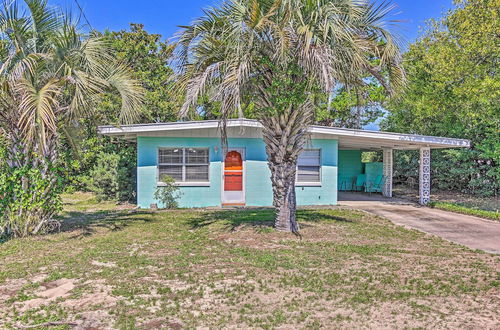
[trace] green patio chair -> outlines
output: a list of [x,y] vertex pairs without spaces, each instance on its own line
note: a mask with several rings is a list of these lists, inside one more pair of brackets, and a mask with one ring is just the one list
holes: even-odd
[[382,192],[383,187],[385,182],[385,176],[381,175],[377,175],[374,181],[372,182],[367,182],[366,187],[366,191],[370,193],[375,192]]
[[353,189],[355,191],[363,191],[366,187],[366,176],[365,174],[361,174],[357,176],[356,179]]
[[355,177],[350,176],[348,177],[340,177],[339,180],[339,190],[342,191],[349,191],[353,190],[354,183]]

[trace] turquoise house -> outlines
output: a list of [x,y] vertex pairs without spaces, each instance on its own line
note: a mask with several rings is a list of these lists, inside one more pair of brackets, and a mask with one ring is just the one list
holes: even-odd
[[[228,121],[228,151],[223,155],[218,121],[181,122],[131,125],[118,127],[104,126],[99,127],[99,133],[128,140],[137,144],[137,203],[140,208],[149,208],[160,203],[153,197],[157,188],[165,184],[162,178],[168,175],[174,179],[180,190],[179,205],[188,208],[219,207],[227,205],[248,206],[272,206],[272,189],[264,142],[262,138],[260,124],[255,120],[238,119]],[[464,140],[317,126],[311,126],[309,140],[298,160],[296,184],[297,205],[337,205],[339,191],[349,190],[381,192],[386,197],[392,197],[392,150],[407,149],[420,149],[422,154],[431,148],[468,146],[468,141]],[[384,161],[379,163],[362,163],[361,158],[362,151],[383,150]],[[356,186],[362,178],[364,182],[362,186]]]

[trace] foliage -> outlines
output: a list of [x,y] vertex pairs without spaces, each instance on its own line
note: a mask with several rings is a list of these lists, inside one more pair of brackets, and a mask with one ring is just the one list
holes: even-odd
[[378,151],[368,151],[366,152],[362,152],[361,157],[362,159],[360,160],[364,163],[373,162],[382,162],[383,160],[382,152]]
[[492,211],[473,208],[454,203],[444,202],[430,202],[429,206],[440,209],[444,210],[463,214],[476,216],[489,219],[494,220],[500,221],[500,212],[496,211]]
[[[59,176],[53,164],[60,163],[60,137],[77,124],[79,119],[89,117],[100,95],[111,91],[119,95],[121,103],[118,118],[119,122],[129,122],[135,119],[142,104],[143,89],[128,68],[116,60],[103,38],[86,35],[80,32],[78,24],[59,10],[50,8],[45,0],[17,0],[5,3],[0,12],[0,101],[0,133],[6,141],[7,162],[12,174],[22,182],[24,188],[28,189],[36,205],[39,198],[45,198],[44,203],[57,205],[57,197]],[[21,215],[14,221],[38,222],[35,227],[28,230],[12,231],[14,235],[40,233],[40,228],[53,221],[54,210],[44,211],[44,206],[35,206],[42,212],[35,212],[22,194],[14,194],[8,201],[11,205],[7,207]],[[10,220],[15,219],[9,214]],[[35,173],[41,173],[41,178]],[[11,223],[11,228],[17,227]]]
[[[21,167],[5,167],[0,173],[0,237],[12,236],[19,237],[47,232],[59,227],[59,223],[51,218],[61,210],[61,200],[59,195],[62,189],[61,180],[57,178],[54,178],[46,174],[56,170],[52,168],[39,169],[28,165]],[[53,180],[56,180],[55,185]]]
[[343,89],[349,91],[366,85],[366,79],[371,78],[393,93],[403,84],[404,76],[400,63],[400,52],[393,34],[382,26],[394,7],[390,3],[376,4],[355,1],[251,0],[225,0],[218,6],[206,10],[204,15],[185,28],[179,36],[177,55],[180,71],[177,90],[186,97],[181,114],[197,113],[200,102],[204,97],[218,106],[212,113],[220,113],[223,147],[226,143],[226,118],[248,114],[251,107],[250,116],[261,121],[273,188],[273,204],[276,209],[276,227],[281,230],[298,232],[296,218],[295,176],[297,159],[308,137],[307,126],[314,122],[316,106],[322,100],[314,98],[321,93],[326,94]]
[[[172,78],[173,70],[168,64],[172,49],[172,45],[162,40],[161,35],[148,33],[141,24],[130,24],[130,30],[112,31],[107,31],[99,35],[104,38],[119,61],[126,63],[131,68],[145,90],[144,99],[144,104],[135,123],[141,123],[175,121],[178,116],[179,103],[170,91],[169,82]],[[92,118],[79,121],[79,126],[72,129],[70,133],[72,141],[64,140],[65,149],[64,154],[67,166],[64,176],[68,182],[68,187],[73,190],[88,190],[90,186],[99,186],[100,183],[92,183],[93,177],[90,173],[98,160],[98,156],[104,153],[119,156],[121,167],[127,169],[128,174],[119,178],[125,181],[121,185],[119,194],[110,194],[102,197],[121,200],[134,201],[135,197],[136,153],[135,145],[106,137],[98,136],[95,128],[96,124],[112,124],[117,122],[120,104],[119,98],[114,93],[107,93],[101,97]],[[69,148],[70,142],[74,142],[78,148]]]
[[[424,36],[410,47],[409,51],[405,54],[405,67],[408,77],[408,88],[404,96],[387,107],[390,113],[383,127],[389,130],[411,133],[466,138],[472,141],[472,149],[434,151],[432,155],[432,171],[433,185],[438,188],[455,190],[482,195],[498,195],[500,191],[500,80],[498,76],[498,58],[500,58],[500,48],[498,42],[498,28],[500,1],[496,0],[457,1],[457,8],[449,13],[439,21],[432,22]],[[405,167],[415,163],[415,159],[409,158],[407,154],[396,152],[395,170],[404,173]],[[401,154],[404,159],[398,161]]]
[[[102,34],[102,38],[108,42],[118,61],[126,63],[134,73],[136,78],[140,81],[145,90],[144,97],[144,105],[135,123],[165,122],[174,121],[178,118],[179,100],[175,98],[175,94],[170,92],[172,83],[173,69],[168,65],[175,45],[162,40],[161,35],[148,33],[142,24],[130,23],[130,30],[112,31],[107,31]],[[97,108],[98,113],[97,122],[115,123],[120,106],[120,101],[115,94],[106,94]]]
[[75,119],[88,116],[97,97],[110,89],[120,95],[121,105],[120,122],[134,121],[142,102],[142,88],[137,80],[133,79],[130,70],[115,59],[104,38],[83,35],[79,30],[77,24],[57,10],[51,9],[44,0],[24,0],[29,11],[23,12],[20,1],[13,1],[0,12],[1,32],[0,55],[2,64],[0,97],[2,109],[0,113],[0,127],[8,141],[20,137],[28,147],[32,147],[39,154],[47,153],[46,147],[49,142],[55,140],[65,127],[69,127]]
[[111,199],[116,200],[132,200],[134,197],[129,194],[134,191],[135,180],[131,176],[131,168],[135,169],[135,163],[130,164],[127,160],[130,158],[126,156],[124,158],[122,153],[107,153],[101,152],[97,157],[96,163],[90,171],[88,176],[83,179],[83,181],[86,185],[87,190],[95,193],[99,200],[107,200]]
[[153,197],[160,202],[160,207],[168,209],[174,209],[178,207],[178,203],[177,201],[180,197],[179,187],[175,184],[175,180],[171,177],[167,175],[161,177],[162,186],[158,186]]
[[375,121],[382,116],[383,112],[382,105],[385,104],[388,98],[387,92],[376,80],[367,78],[367,85],[358,86],[354,89],[348,89],[344,87],[338,89],[328,95],[323,93],[317,95],[316,114],[316,123],[322,125],[328,126],[352,128],[359,129]]
[[[96,131],[89,128],[88,133],[81,129],[72,136],[73,141],[76,141],[76,147],[72,149],[68,147],[62,154],[65,165],[61,174],[67,184],[65,191],[69,193],[76,191],[92,191],[99,195],[101,199],[135,202],[136,170],[136,145],[126,141],[101,136],[97,136]],[[92,174],[98,166],[99,159],[105,157],[116,157],[118,161],[119,170],[113,172],[118,175],[114,180],[118,181],[119,188],[119,192],[115,193],[107,193],[111,190],[96,188],[101,186],[102,182],[93,182],[98,179]]]

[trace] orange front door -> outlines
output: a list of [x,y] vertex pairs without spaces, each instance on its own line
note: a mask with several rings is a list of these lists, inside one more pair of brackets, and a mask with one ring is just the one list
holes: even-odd
[[223,204],[244,204],[244,189],[243,185],[244,183],[243,176],[244,165],[243,154],[244,154],[243,150],[233,150],[228,151],[225,158],[224,163],[224,173]]

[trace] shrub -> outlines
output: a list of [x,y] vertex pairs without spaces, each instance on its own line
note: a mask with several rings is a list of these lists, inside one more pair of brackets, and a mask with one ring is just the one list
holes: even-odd
[[154,198],[162,204],[159,206],[168,209],[173,209],[178,207],[178,202],[176,201],[180,198],[181,194],[179,191],[179,187],[175,185],[175,181],[172,177],[164,175],[161,179],[164,184],[165,185],[157,187],[156,192],[155,190]]
[[102,152],[98,154],[96,164],[89,172],[88,176],[82,179],[87,189],[97,195],[98,199],[105,200],[132,200],[133,198],[135,183],[134,176],[129,165],[124,162],[121,155],[116,153],[106,153]]

